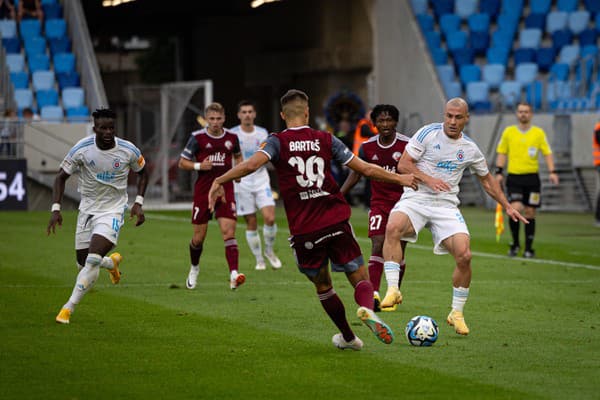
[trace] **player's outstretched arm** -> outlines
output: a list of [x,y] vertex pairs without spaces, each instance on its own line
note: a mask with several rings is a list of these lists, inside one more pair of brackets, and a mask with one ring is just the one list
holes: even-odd
[[419,180],[414,174],[398,174],[390,172],[378,165],[369,163],[355,156],[347,165],[350,169],[357,172],[362,175],[371,179],[398,184],[402,186],[407,186],[417,190],[418,186]]
[[70,176],[61,168],[57,175],[56,175],[53,187],[53,203],[52,207],[51,216],[47,226],[47,235],[50,235],[50,233],[55,233],[56,225],[62,226],[63,219],[60,210],[60,206],[64,192],[65,188],[65,182]]
[[147,187],[148,181],[148,175],[145,167],[138,172],[137,193],[136,200],[133,205],[130,214],[130,219],[136,218],[136,222],[135,226],[141,226],[145,221],[145,216],[142,208],[143,204],[143,197],[145,193]]
[[503,192],[501,187],[497,179],[493,177],[489,172],[486,176],[477,176],[480,182],[485,191],[505,209],[508,216],[514,221],[520,221],[526,224],[530,223],[519,212],[511,206]]

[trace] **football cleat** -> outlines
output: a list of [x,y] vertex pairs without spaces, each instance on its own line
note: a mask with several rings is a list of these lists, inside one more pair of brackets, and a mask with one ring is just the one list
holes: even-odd
[[459,311],[453,309],[450,313],[447,318],[447,322],[450,326],[454,326],[455,332],[461,335],[468,335],[470,331],[465,322],[463,313]]
[[516,245],[511,245],[509,250],[508,255],[510,257],[516,257],[518,254],[520,250],[520,246]]
[[356,351],[360,351],[363,347],[363,343],[361,339],[356,336],[349,342],[345,341],[342,334],[338,333],[332,337],[332,343],[338,348],[342,350],[347,349],[351,349]]
[[392,311],[396,310],[396,305],[402,303],[403,298],[401,293],[398,287],[388,287],[386,294],[384,298],[380,304],[382,311]]
[[262,270],[266,270],[266,265],[264,261],[260,261],[256,263],[255,270],[259,271]]
[[282,267],[282,264],[280,260],[275,254],[274,252],[265,252],[264,255],[269,261],[273,269],[278,269]]
[[525,250],[523,254],[523,257],[526,258],[535,258],[535,251],[532,249],[528,250]]
[[359,307],[357,311],[357,316],[373,333],[380,341],[386,344],[392,343],[394,339],[394,334],[390,327],[377,316],[374,311],[369,309],[365,307]]
[[380,306],[381,300],[378,292],[374,292],[374,296],[373,297],[374,301],[374,305],[373,310],[376,312],[380,312],[381,310]]
[[111,282],[114,284],[118,284],[121,278],[121,273],[119,269],[119,266],[123,259],[123,257],[117,252],[110,254],[110,258],[112,259],[113,263],[113,268],[109,270],[109,274]]
[[237,289],[240,286],[245,283],[246,278],[244,274],[243,273],[239,273],[230,279],[230,288],[233,290]]
[[194,268],[193,265],[190,269],[186,282],[186,288],[190,289],[194,289],[196,286],[197,282],[197,278],[199,274],[199,267]]
[[55,319],[57,323],[65,324],[69,324],[70,322],[71,310],[70,310],[66,308],[62,308],[59,313],[56,317]]

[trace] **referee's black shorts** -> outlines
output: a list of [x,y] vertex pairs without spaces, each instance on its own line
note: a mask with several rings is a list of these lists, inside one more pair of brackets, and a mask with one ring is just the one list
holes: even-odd
[[514,174],[508,174],[506,181],[507,197],[510,202],[522,202],[524,205],[536,208],[541,206],[541,181],[538,173],[531,174],[524,174],[520,175]]

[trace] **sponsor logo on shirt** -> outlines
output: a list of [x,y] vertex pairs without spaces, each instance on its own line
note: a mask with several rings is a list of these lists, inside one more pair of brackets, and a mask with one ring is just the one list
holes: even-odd
[[458,167],[458,165],[452,161],[441,161],[437,163],[436,168],[439,169],[446,170],[444,171],[450,172],[455,171]]
[[96,174],[96,178],[101,181],[106,182],[111,182],[115,179],[116,175],[114,172],[108,171],[104,171]]
[[225,164],[226,154],[224,153],[219,152],[212,154],[208,157],[211,162],[212,162],[214,166],[224,166]]

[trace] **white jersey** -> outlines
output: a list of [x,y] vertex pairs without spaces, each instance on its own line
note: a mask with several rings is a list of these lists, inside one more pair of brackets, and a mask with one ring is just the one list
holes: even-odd
[[116,146],[108,150],[100,150],[95,143],[95,136],[88,136],[80,141],[71,149],[62,162],[60,166],[68,175],[79,173],[78,190],[81,194],[81,201],[79,205],[79,210],[84,213],[94,215],[116,212],[122,212],[127,206],[128,197],[127,192],[127,182],[130,169],[138,173],[145,165],[145,161],[139,149],[129,141],[115,137]]
[[[239,140],[241,152],[244,160],[250,158],[259,148],[260,144],[264,142],[269,137],[267,130],[258,126],[254,126],[254,132],[248,133],[242,130],[240,125],[237,125],[229,130],[237,134]],[[259,191],[271,186],[268,172],[266,166],[262,165],[257,171],[242,178],[240,183],[234,182],[234,189],[236,193],[242,191],[249,192]]]
[[487,163],[484,156],[474,141],[462,133],[460,139],[451,139],[443,132],[443,123],[434,123],[423,127],[414,134],[407,145],[405,151],[415,160],[417,160],[416,167],[427,175],[444,180],[451,188],[448,192],[436,192],[424,184],[420,183],[417,192],[409,187],[404,187],[404,193],[401,199],[411,198],[428,202],[435,200],[447,201],[458,206],[459,183],[466,168],[470,168],[471,172],[483,177],[489,173]]

